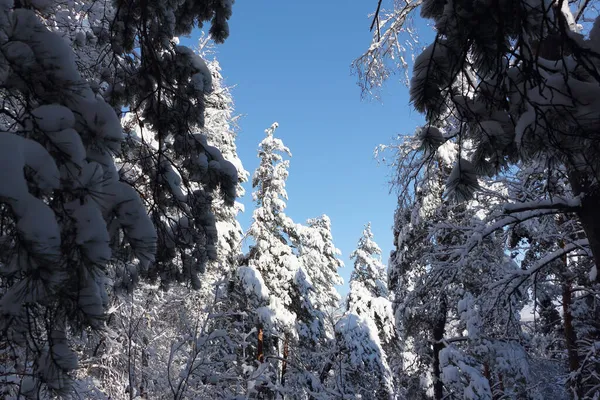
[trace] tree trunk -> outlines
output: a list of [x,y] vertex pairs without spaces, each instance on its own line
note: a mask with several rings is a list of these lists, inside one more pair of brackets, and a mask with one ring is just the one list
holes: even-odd
[[488,380],[490,387],[492,387],[491,374],[489,367],[489,365],[486,361],[483,366],[484,366],[484,377]]
[[[582,210],[577,213],[589,243],[590,248],[593,256],[596,269],[600,264],[600,196],[594,195],[588,197],[587,193],[585,197],[582,201]],[[596,273],[595,282],[591,283],[600,283],[600,273]]]
[[[562,284],[561,283],[562,295],[563,321],[563,326],[565,341],[565,346],[567,351],[569,370],[571,373],[577,371],[579,368],[579,358],[577,346],[577,336],[573,325],[572,304],[572,298],[571,275],[569,269],[567,254],[562,257],[563,269],[561,276]],[[578,378],[576,382],[571,382],[572,387],[576,393],[580,393]],[[562,239],[559,244],[560,248],[565,248],[565,243]]]
[[259,326],[258,327],[258,333],[257,338],[258,336],[257,343],[257,359],[260,363],[264,362],[264,333],[262,325],[261,325]]
[[504,385],[502,373],[498,375],[499,385],[499,395],[495,398],[500,399],[503,397],[504,397]]
[[[578,171],[570,169],[568,175],[573,192],[577,196],[582,195],[581,206],[577,213],[577,215],[582,226],[589,243],[597,270],[600,265],[600,192],[596,186],[590,183],[588,177],[583,175]],[[595,282],[591,283],[600,283],[600,273],[596,273]]]
[[433,348],[433,363],[432,367],[434,396],[434,399],[439,400],[443,399],[443,383],[441,379],[440,357],[440,353],[445,346],[442,341],[444,337],[446,321],[447,308],[445,296],[441,298],[438,318],[433,329],[433,337],[434,341]]
[[496,400],[496,398],[494,394],[494,384],[492,380],[492,377],[489,365],[486,361],[483,365],[484,369],[483,374],[486,379],[487,379],[490,389],[492,393],[492,400]]
[[147,374],[147,370],[149,366],[149,355],[147,350],[149,342],[148,338],[145,334],[143,337],[142,358],[142,381],[140,385],[140,391],[139,395],[142,399],[146,399],[147,397],[146,389],[148,385],[147,384],[148,379]]
[[287,368],[287,361],[289,353],[289,335],[285,334],[284,338],[283,355],[282,367],[281,376],[281,385],[284,386],[285,384],[285,376]]
[[[564,329],[565,343],[567,351],[570,372],[576,372],[579,368],[579,359],[577,347],[577,339],[575,330],[573,324],[573,317],[571,311],[572,296],[571,283],[569,280],[565,280],[562,285],[562,295],[563,311]],[[574,389],[579,393],[578,384],[574,383]]]

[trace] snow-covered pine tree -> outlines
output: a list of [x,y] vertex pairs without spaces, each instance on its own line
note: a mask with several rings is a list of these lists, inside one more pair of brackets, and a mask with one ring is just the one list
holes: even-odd
[[[567,175],[572,191],[572,198],[540,203],[528,202],[527,209],[541,209],[575,213],[580,220],[597,265],[600,261],[600,216],[596,209],[599,180],[597,163],[600,150],[595,136],[597,119],[588,117],[597,107],[600,58],[597,54],[600,21],[591,23],[596,16],[588,1],[579,1],[577,7],[561,1],[519,1],[504,5],[500,3],[487,7],[471,0],[453,2],[417,0],[395,10],[391,19],[397,23],[389,35],[382,34],[391,41],[386,46],[394,47],[398,40],[397,34],[419,4],[422,16],[433,20],[437,33],[435,40],[415,59],[411,84],[411,100],[417,110],[426,114],[426,130],[445,130],[449,119],[456,121],[455,136],[443,135],[437,146],[450,139],[472,148],[471,154],[457,154],[454,160],[454,178],[448,182],[448,190],[459,198],[471,195],[477,188],[476,176],[493,175],[517,165],[518,161],[537,162],[556,172],[562,169]],[[378,52],[377,62],[385,62],[385,52]],[[364,69],[372,63],[362,63]],[[372,45],[376,49],[381,43]]]
[[344,263],[338,258],[341,253],[334,245],[331,230],[331,222],[328,216],[322,214],[320,217],[309,219],[305,225],[295,224],[288,217],[284,228],[299,259],[300,268],[296,275],[292,291],[293,301],[290,308],[296,317],[297,342],[290,341],[291,337],[286,337],[284,344],[284,359],[287,367],[282,373],[282,383],[286,392],[294,398],[308,397],[313,399],[328,398],[323,386],[332,367],[331,362],[335,355],[333,326],[330,312],[339,306],[340,296],[335,287],[343,283],[338,271]]
[[[228,36],[227,20],[231,12],[231,4],[171,4],[167,7],[140,4],[137,0],[123,3],[74,1],[44,4],[45,24],[71,42],[78,66],[94,90],[100,94],[112,105],[119,115],[125,115],[126,130],[136,134],[126,136],[127,144],[119,155],[120,173],[139,191],[147,191],[143,197],[147,207],[154,209],[154,219],[159,232],[160,250],[158,264],[160,271],[149,271],[152,276],[160,275],[164,283],[188,276],[194,285],[198,285],[195,275],[204,268],[207,261],[216,258],[214,244],[216,237],[210,194],[216,185],[221,185],[224,194],[215,196],[230,202],[235,192],[234,171],[211,146],[204,148],[206,141],[200,136],[185,136],[199,132],[204,119],[204,94],[211,91],[211,74],[204,62],[186,47],[178,45],[177,35],[186,33],[206,19],[212,21],[210,35],[218,43]],[[181,199],[181,192],[188,196],[188,204],[178,203],[161,210],[158,205],[165,195]],[[195,262],[197,271],[183,270],[174,267],[173,254],[180,258],[185,258],[188,264]],[[187,236],[186,240],[172,240],[173,232]],[[148,190],[151,185],[158,186],[162,190]],[[142,178],[137,174],[141,168],[144,172]],[[173,131],[183,133],[171,137]],[[204,165],[204,155],[208,160],[208,166]],[[127,11],[122,10],[126,3]]]
[[339,305],[340,295],[335,287],[340,285],[344,282],[337,271],[345,265],[339,258],[342,252],[334,246],[331,228],[331,220],[326,214],[321,216],[307,220],[306,225],[297,225],[298,230],[296,236],[290,234],[292,241],[296,244],[302,268],[306,275],[308,280],[313,288],[309,294],[312,306],[317,310],[325,310],[329,308],[335,308]]
[[[452,175],[452,162],[458,146],[448,141],[438,148],[426,145],[434,133],[421,131],[416,138],[408,138],[398,146],[397,155],[399,205],[396,214],[394,241],[396,248],[389,261],[389,283],[394,296],[398,328],[406,342],[405,349],[409,355],[406,363],[404,384],[409,398],[423,395],[424,389],[429,389],[434,398],[439,399],[445,396],[465,396],[469,398],[483,398],[495,396],[520,396],[527,391],[528,366],[518,358],[512,359],[510,354],[524,354],[525,339],[519,323],[519,313],[526,300],[527,288],[522,288],[523,282],[515,283],[512,279],[520,273],[516,263],[506,256],[506,235],[493,229],[487,232],[486,216],[502,215],[506,182],[480,182],[487,189],[472,200],[457,204],[444,199],[445,183]],[[428,384],[420,378],[425,374],[432,374]],[[432,162],[423,164],[422,158],[428,158]]]
[[288,176],[289,160],[284,160],[284,155],[292,156],[290,152],[280,139],[273,136],[279,124],[275,123],[265,131],[266,137],[259,145],[258,155],[260,162],[253,175],[252,184],[254,189],[253,198],[257,206],[253,213],[253,219],[246,235],[253,240],[248,253],[244,256],[243,264],[238,270],[238,280],[242,285],[241,291],[247,294],[249,311],[253,314],[250,319],[255,329],[255,358],[259,363],[259,369],[268,370],[267,379],[256,386],[261,395],[273,396],[279,385],[281,376],[281,363],[284,341],[297,338],[295,326],[296,314],[291,311],[295,280],[300,267],[299,260],[289,243],[283,227],[291,223],[284,212],[287,198],[285,183]]
[[[550,395],[567,398],[566,391],[576,392],[580,398],[597,384],[597,375],[581,364],[585,354],[597,358],[596,352],[589,347],[592,338],[598,334],[598,327],[594,322],[597,318],[590,311],[596,308],[597,297],[577,289],[591,285],[589,272],[593,270],[593,262],[588,248],[574,245],[582,239],[582,229],[578,220],[567,214],[551,214],[530,219],[512,227],[509,243],[514,256],[519,260],[520,268],[532,277],[525,284],[532,293],[534,320],[529,322],[528,330],[532,333],[531,357],[536,363],[537,375],[545,384],[539,385],[541,394]],[[569,196],[570,186],[564,171],[552,171],[539,164],[524,165],[516,175],[511,196],[525,202],[563,198]],[[548,372],[542,374],[542,370],[552,369],[559,371],[553,376],[554,382],[549,380]],[[559,383],[561,376],[569,384],[561,388]]]
[[[535,246],[548,253],[535,255],[536,262],[517,280],[527,287],[532,277],[561,276],[570,282],[578,281],[590,305],[599,303],[597,265],[600,261],[600,215],[597,210],[599,190],[597,124],[599,69],[598,43],[599,21],[596,8],[589,1],[563,2],[520,1],[509,3],[448,2],[418,0],[401,4],[379,25],[383,12],[375,17],[376,40],[360,63],[365,79],[378,86],[384,78],[387,53],[395,57],[400,31],[409,32],[410,14],[420,6],[421,16],[433,20],[437,33],[435,41],[415,59],[411,84],[411,101],[426,117],[426,125],[419,135],[422,143],[434,149],[452,141],[460,147],[452,156],[453,171],[446,182],[447,194],[459,200],[471,199],[482,188],[482,178],[515,174],[515,170],[533,168],[540,173],[539,192],[533,198],[502,196],[509,204],[496,214],[485,212],[489,227],[476,229],[467,249],[474,249],[483,234],[487,237],[493,230],[516,226],[552,214],[567,222],[576,216],[581,227],[578,234],[569,237],[569,229],[561,231],[558,241],[551,237],[539,241],[552,245]],[[593,328],[586,335],[588,343],[597,342],[599,337]],[[573,289],[564,291],[567,304],[578,296]],[[571,274],[570,266],[589,269],[585,274]],[[579,387],[577,396],[589,397],[596,386],[590,391]],[[598,353],[589,347],[584,353],[594,360]],[[591,253],[595,263],[585,261]],[[596,381],[595,374],[591,373],[589,382]],[[585,324],[594,320],[588,313]],[[557,195],[557,184],[563,186]],[[578,365],[574,356],[571,365]],[[556,261],[565,258],[561,265]]]
[[392,307],[392,298],[388,290],[388,281],[386,268],[381,259],[381,250],[373,238],[370,222],[365,227],[356,249],[351,253],[350,258],[354,260],[353,270],[350,277],[346,308],[347,312],[371,319],[375,323],[382,346],[386,354],[388,363],[394,374],[398,373],[401,366],[400,354],[401,346],[396,329],[394,314]]
[[[71,348],[73,337],[87,328],[102,328],[113,285],[131,285],[140,273],[165,265],[164,257],[155,259],[157,236],[165,244],[164,236],[185,243],[180,253],[197,261],[186,275],[193,280],[196,270],[208,259],[217,257],[213,247],[214,220],[210,211],[210,193],[220,189],[232,204],[238,177],[232,164],[224,160],[217,148],[208,145],[205,138],[193,134],[194,127],[203,125],[204,96],[211,91],[211,76],[204,62],[187,48],[174,44],[174,36],[187,33],[201,21],[212,21],[211,35],[219,42],[227,36],[231,3],[185,2],[150,5],[136,0],[121,2],[29,2],[5,0],[0,3],[0,41],[4,50],[0,58],[0,81],[3,103],[3,176],[0,212],[2,245],[0,304],[2,355],[13,361],[2,364],[2,377],[7,394],[42,398],[68,390],[69,372],[77,367],[77,357]],[[119,116],[124,110],[145,134],[136,139],[130,134],[122,151],[123,129]],[[184,167],[197,175],[179,180],[173,167]],[[156,135],[155,145],[142,142],[149,132]],[[174,274],[158,269],[165,281]],[[183,213],[190,217],[182,227]],[[195,229],[191,239],[186,227]],[[77,20],[82,30],[73,29]],[[77,13],[83,18],[70,18]]]
[[336,345],[337,356],[325,364],[325,369],[333,369],[328,384],[339,391],[341,396],[361,396],[370,398],[385,399],[395,398],[394,380],[392,368],[398,359],[400,349],[395,328],[392,305],[388,298],[385,267],[381,262],[381,250],[374,241],[369,222],[365,227],[356,250],[349,256],[355,261],[350,280],[350,290],[347,297],[345,313],[335,325]]
[[358,399],[362,398],[377,399],[394,399],[393,379],[387,359],[378,335],[378,329],[373,320],[353,313],[346,313],[334,324],[336,339],[332,347],[335,357],[330,364],[324,365],[330,373],[325,382],[328,392],[335,398],[343,398]]
[[[244,197],[245,191],[241,184],[248,180],[249,172],[245,170],[238,155],[235,141],[237,133],[237,117],[233,113],[233,99],[229,88],[224,84],[219,61],[215,58],[208,63],[208,67],[212,74],[213,90],[206,98],[205,121],[203,133],[207,136],[209,144],[219,149],[225,160],[230,161],[237,169],[238,183],[236,187],[236,197]],[[236,269],[241,252],[241,245],[243,230],[237,219],[237,215],[243,211],[243,205],[237,202],[232,206],[225,195],[219,193],[215,197],[214,211],[216,219],[216,225],[218,236],[217,248],[218,258],[210,264],[208,275],[215,273],[221,276],[225,272],[229,273]],[[200,44],[206,43],[201,39]]]
[[[191,292],[185,282],[172,284],[168,291],[162,291],[156,284],[143,284],[138,287],[124,286],[113,299],[112,314],[107,324],[114,334],[110,337],[89,332],[84,345],[82,369],[78,392],[88,398],[91,388],[116,398],[138,395],[154,398],[179,397],[209,398],[216,393],[225,396],[235,393],[238,382],[232,376],[242,379],[240,371],[231,372],[236,352],[243,347],[243,341],[231,320],[238,317],[236,307],[228,295],[228,285],[240,254],[241,229],[236,219],[240,205],[227,205],[221,195],[216,193],[219,204],[215,211],[219,241],[219,259],[210,263],[208,268],[200,277],[202,285],[199,290]],[[247,175],[237,157],[233,127],[234,119],[231,95],[222,82],[218,61],[214,59],[208,66],[213,76],[215,90],[206,98],[206,117],[203,133],[223,150],[223,155],[239,169],[238,177],[242,179]],[[83,384],[92,377],[96,380],[97,385]],[[238,195],[244,190],[239,186]]]
[[350,290],[347,300],[347,310],[359,313],[364,312],[368,314],[370,313],[361,307],[366,307],[371,298],[387,297],[387,279],[385,266],[381,261],[381,250],[378,245],[374,242],[370,223],[368,223],[362,233],[362,235],[358,242],[357,248],[350,254],[350,259],[354,260],[354,267],[350,279]]
[[[272,136],[279,125],[275,123],[266,131],[267,137],[259,144],[260,163],[253,176],[254,198],[258,207],[254,210],[252,223],[247,233],[252,243],[237,274],[236,283],[231,293],[249,317],[244,320],[251,324],[253,343],[258,367],[249,374],[248,380],[253,382],[249,390],[263,396],[271,397],[278,394],[292,398],[308,398],[319,399],[328,397],[323,385],[331,368],[331,358],[335,353],[331,346],[333,342],[333,328],[328,310],[338,306],[340,298],[335,287],[343,282],[337,271],[343,264],[339,258],[340,252],[333,243],[330,219],[325,215],[308,220],[306,225],[297,224],[284,213],[287,197],[285,189],[289,163],[283,156],[292,154],[279,138]],[[251,364],[247,358],[243,363]]]
[[[250,350],[250,344],[247,340],[247,332],[243,330],[244,324],[239,321],[244,318],[239,306],[239,293],[230,293],[230,286],[234,279],[242,252],[241,245],[243,231],[237,219],[238,213],[244,210],[240,203],[230,204],[226,196],[217,193],[214,206],[218,238],[217,247],[218,258],[207,265],[207,269],[202,275],[202,286],[197,295],[192,296],[180,290],[185,315],[180,309],[179,314],[183,316],[183,333],[188,332],[191,342],[183,336],[174,341],[178,346],[171,345],[172,352],[176,357],[170,357],[168,369],[174,370],[178,385],[180,398],[234,398],[244,392],[243,388],[247,385],[243,363],[239,362],[239,354]],[[216,57],[207,64],[213,78],[213,91],[205,99],[205,122],[203,132],[208,138],[208,143],[220,149],[222,156],[236,167],[238,178],[236,193],[239,198],[245,193],[241,184],[247,180],[248,174],[238,156],[235,143],[237,118],[233,113],[233,101],[229,88],[225,86],[218,61]],[[200,51],[204,59],[212,52],[211,43],[200,38]],[[198,321],[191,324],[185,321]]]

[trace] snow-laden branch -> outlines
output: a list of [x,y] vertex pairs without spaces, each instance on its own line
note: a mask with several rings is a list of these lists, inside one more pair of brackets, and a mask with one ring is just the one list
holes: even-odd
[[533,275],[537,273],[552,262],[561,258],[576,250],[583,250],[590,255],[588,239],[581,239],[572,242],[557,250],[546,255],[536,262],[532,267],[525,270],[517,270],[516,273],[497,283],[491,286],[496,287],[507,284],[516,279],[521,279],[520,285]]
[[508,214],[533,210],[548,210],[571,211],[577,211],[581,206],[581,200],[579,196],[570,198],[555,197],[551,199],[545,199],[527,202],[505,204],[503,208],[504,212]]
[[507,226],[517,224],[535,218],[554,213],[554,209],[534,209],[518,212],[516,211],[512,214],[503,216],[495,222],[491,224],[485,225],[481,228],[475,231],[465,246],[462,246],[456,250],[454,255],[458,255],[460,258],[464,257],[478,245],[482,242],[482,240],[497,231]]

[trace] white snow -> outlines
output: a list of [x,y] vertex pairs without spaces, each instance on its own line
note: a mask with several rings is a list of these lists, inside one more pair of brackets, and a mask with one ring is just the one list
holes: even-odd
[[25,240],[29,242],[33,252],[50,260],[56,259],[60,253],[60,231],[53,211],[41,200],[30,194],[24,174],[24,167],[29,166],[34,172],[33,179],[39,188],[43,190],[59,189],[59,172],[53,159],[39,143],[15,135],[11,133],[0,133],[0,198],[9,204],[17,216],[17,227]]
[[54,132],[63,130],[74,127],[75,123],[75,117],[70,109],[61,105],[55,104],[48,105],[44,105],[32,110],[31,114],[35,117],[35,121],[39,128],[47,132]]
[[265,284],[263,279],[260,273],[255,269],[250,267],[244,266],[240,266],[238,269],[237,274],[240,280],[242,281],[243,287],[247,295],[252,295],[261,300],[268,300],[270,293],[268,288]]

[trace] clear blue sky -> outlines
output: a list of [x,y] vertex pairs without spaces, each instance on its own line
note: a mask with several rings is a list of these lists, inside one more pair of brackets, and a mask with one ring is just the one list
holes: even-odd
[[[385,264],[392,248],[392,229],[396,198],[388,191],[391,170],[374,159],[373,152],[377,145],[389,143],[399,133],[411,133],[423,118],[409,106],[407,88],[400,82],[401,76],[391,79],[382,94],[382,101],[362,101],[355,77],[350,74],[350,63],[370,45],[369,17],[378,4],[376,0],[331,1],[313,0],[302,1],[244,0],[235,2],[230,27],[230,36],[224,44],[217,46],[217,53],[227,85],[232,86],[236,112],[243,115],[237,140],[238,152],[246,169],[252,173],[258,164],[257,146],[264,136],[264,130],[276,120],[280,124],[276,133],[290,149],[293,154],[287,186],[289,198],[286,213],[297,222],[326,213],[331,218],[333,235],[337,247],[341,249],[346,266],[341,273],[347,285],[352,265],[348,256],[356,245],[365,224],[371,221],[375,239],[382,249]],[[251,196],[252,189],[249,182],[246,186],[247,194],[241,201],[246,205],[246,213],[240,218],[244,229],[249,226],[253,206]],[[181,43],[196,45],[197,36]]]

